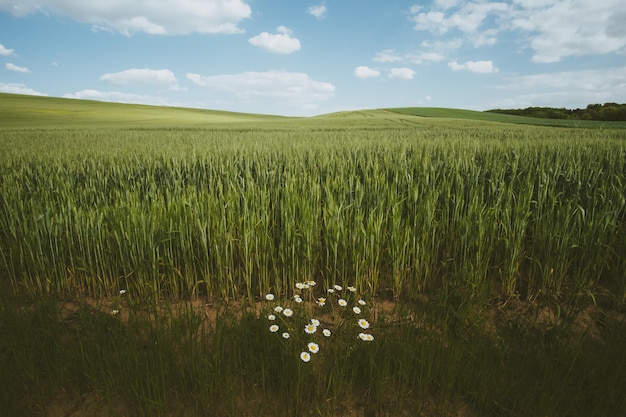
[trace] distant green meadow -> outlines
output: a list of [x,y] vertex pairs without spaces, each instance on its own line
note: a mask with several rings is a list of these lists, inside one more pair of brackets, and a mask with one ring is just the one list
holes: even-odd
[[[106,103],[0,94],[0,268],[2,312],[0,330],[13,338],[0,343],[0,366],[12,372],[0,376],[0,407],[21,416],[45,413],[59,385],[69,394],[67,401],[84,405],[84,396],[93,394],[109,408],[123,400],[122,415],[270,415],[409,415],[417,409],[424,415],[617,415],[626,411],[626,361],[623,357],[626,283],[626,123],[557,121],[451,109],[417,108],[364,110],[301,118]],[[371,324],[372,342],[365,337],[309,340],[319,351],[277,347],[298,340],[306,347],[302,328],[335,286],[368,303],[346,314],[338,305],[324,316],[329,330],[338,335],[351,326],[365,335],[356,315]],[[296,311],[299,325],[277,315],[300,336],[270,327],[268,293]],[[306,282],[317,283],[301,306],[294,297]],[[143,369],[154,373],[148,385],[131,375]],[[136,350],[145,349],[158,368],[145,365]],[[27,364],[42,353],[41,373]],[[116,386],[115,375],[129,381],[130,391]],[[276,397],[260,409],[256,401],[267,395]],[[199,300],[212,308],[180,307]],[[101,350],[107,345],[124,355]],[[47,345],[44,353],[29,345]]]

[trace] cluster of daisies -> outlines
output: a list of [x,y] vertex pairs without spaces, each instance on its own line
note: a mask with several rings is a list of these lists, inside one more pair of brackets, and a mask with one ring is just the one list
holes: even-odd
[[[269,331],[273,333],[281,334],[283,339],[290,339],[291,335],[290,331],[282,331],[277,321],[282,322],[289,330],[289,323],[287,319],[293,317],[294,311],[290,308],[284,307],[280,305],[276,305],[266,319],[273,323],[269,326]],[[341,308],[347,308],[349,303],[342,295],[343,287],[339,285],[335,285],[327,290],[328,298],[336,298],[336,301],[329,300],[325,297],[320,297],[314,300],[315,302],[311,304],[320,308],[330,304],[333,308],[335,304]],[[361,317],[362,309],[367,303],[364,299],[358,298],[355,305],[352,307],[352,311],[355,316],[355,321],[361,331],[358,335],[359,339],[366,342],[373,341],[374,337],[372,334],[364,332],[370,328],[370,323],[365,319]],[[317,318],[312,318],[304,326],[304,333],[307,335],[314,335],[320,333],[326,338],[330,338],[332,333],[328,325],[323,325]],[[304,305],[303,291],[310,290],[316,285],[316,281],[307,281],[305,282],[299,282],[295,285],[297,292],[293,297],[293,302]],[[311,354],[317,354],[320,350],[319,345],[313,341],[307,344],[307,348],[300,353],[300,359],[304,362],[309,362],[312,358]],[[275,295],[269,292],[265,297],[266,300],[271,302],[275,301]],[[353,294],[357,291],[355,287],[347,287],[348,293]]]
[[[112,315],[117,315],[120,313],[119,306],[118,307],[113,309],[111,312]],[[127,292],[125,291],[127,290],[123,289],[119,291],[120,296],[124,295]],[[119,305],[120,303],[120,301],[118,299],[117,302],[115,304]]]

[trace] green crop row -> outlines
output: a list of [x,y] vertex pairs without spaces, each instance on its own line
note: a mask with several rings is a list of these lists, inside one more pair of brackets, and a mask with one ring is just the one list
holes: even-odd
[[315,129],[246,129],[18,131],[4,133],[7,150],[0,159],[0,267],[14,288],[32,294],[83,293],[98,297],[125,289],[139,297],[160,296],[258,297],[266,292],[285,293],[295,282],[312,279],[325,283],[355,284],[360,290],[376,294],[386,291],[409,299],[434,289],[447,296],[547,298],[566,300],[593,297],[606,290],[618,306],[626,302],[626,140],[624,131],[442,125],[426,127]]

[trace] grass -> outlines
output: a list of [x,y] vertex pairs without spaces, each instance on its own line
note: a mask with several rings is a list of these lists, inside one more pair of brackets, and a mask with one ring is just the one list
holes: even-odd
[[[0,408],[12,415],[65,415],[71,412],[135,415],[384,415],[579,416],[622,415],[625,410],[624,307],[626,300],[625,222],[626,132],[620,124],[556,127],[530,125],[489,114],[447,109],[381,109],[296,118],[1,95],[0,216]],[[301,329],[304,321],[291,326],[293,347],[268,329],[272,305],[263,300],[268,291],[298,312],[298,320],[311,320],[293,299],[295,283],[314,279],[318,284],[306,307],[334,285],[351,286],[368,302],[367,315],[375,341],[363,343],[354,334],[343,336],[338,319],[355,314],[338,306],[323,319],[334,325],[332,344],[314,333],[321,352],[304,364],[298,356],[309,340]]]

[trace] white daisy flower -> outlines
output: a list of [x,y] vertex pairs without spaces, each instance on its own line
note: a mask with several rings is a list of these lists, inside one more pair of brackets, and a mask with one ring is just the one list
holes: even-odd
[[339,299],[338,302],[339,305],[343,307],[347,306],[347,301],[343,299]]
[[322,332],[325,337],[330,337],[331,335],[331,331],[328,329],[323,329],[323,332]]
[[119,294],[122,295],[126,293],[126,291],[127,290],[123,289],[119,291]]
[[332,288],[330,288],[326,291],[331,294],[335,292],[336,291]]
[[309,352],[301,352],[300,357],[300,359],[304,362],[309,362],[311,358],[311,356]]
[[274,294],[270,293],[269,293],[265,295],[265,299],[268,301],[273,301],[275,297],[274,298]]
[[317,327],[320,326],[320,321],[316,319],[312,318],[314,319],[311,319],[311,324],[312,324]]
[[362,340],[365,341],[373,341],[374,339],[373,335],[365,333],[360,333],[358,337]]
[[354,308],[353,306],[353,312],[358,315],[359,314],[361,313],[361,309],[359,307],[355,306]]
[[363,306],[367,304],[366,303],[364,300],[360,299],[356,302],[358,302],[358,304]]
[[338,291],[342,291],[343,287],[339,285],[335,284],[334,287],[335,290]]
[[267,316],[268,320],[272,321],[276,320],[276,316],[273,314],[271,314]]
[[325,305],[326,300],[327,299],[322,297],[317,300],[317,304],[321,307]]
[[297,303],[301,303],[303,302],[302,298],[298,295],[295,295],[294,297],[294,301]]
[[274,308],[274,312],[279,313],[279,314],[283,311],[283,307],[281,306],[277,306]]
[[290,335],[288,332],[284,332],[283,334],[282,332],[282,337],[285,339],[289,339]]
[[352,286],[350,286],[346,288],[351,292],[356,292],[356,288]]
[[286,308],[281,312],[287,317],[291,317],[293,315],[293,311],[291,309],[287,308]]
[[369,328],[370,325],[368,321],[364,319],[360,319],[358,320],[358,324],[362,329],[366,329]]
[[113,309],[111,313],[112,315],[116,315],[119,314],[119,310],[115,309]]
[[313,342],[309,342],[307,346],[310,352],[313,353],[317,353],[319,352],[319,348],[318,344],[317,344]]
[[316,285],[316,282],[312,280],[310,280],[305,283],[310,286],[311,286],[311,287]]
[[312,334],[316,332],[318,327],[310,323],[305,326],[304,331],[308,334]]
[[274,333],[278,331],[279,330],[279,326],[274,324],[275,325],[271,325],[269,329],[270,331],[270,332]]
[[295,285],[296,288],[300,290],[305,289],[305,284],[300,282],[297,282]]

